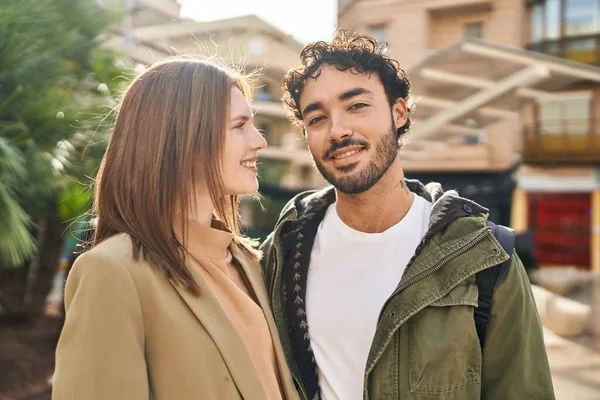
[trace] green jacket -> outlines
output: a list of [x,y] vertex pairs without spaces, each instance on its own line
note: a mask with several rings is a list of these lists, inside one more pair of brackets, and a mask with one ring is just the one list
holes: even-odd
[[[496,288],[484,348],[480,347],[474,321],[474,310],[478,304],[478,290],[475,279],[478,272],[501,263],[509,258],[486,225],[487,210],[474,202],[460,197],[454,191],[443,192],[438,184],[423,185],[416,181],[407,180],[409,189],[433,203],[428,231],[416,251],[395,291],[383,305],[364,373],[364,399],[377,400],[471,399],[526,400],[554,399],[553,387],[540,322],[526,273],[516,254],[508,271]],[[307,400],[320,399],[315,363],[304,308],[310,254],[318,227],[329,205],[335,201],[335,191],[330,188],[320,191],[305,192],[292,199],[284,209],[274,230],[261,246],[264,252],[263,267],[275,319],[286,356],[301,398]]]

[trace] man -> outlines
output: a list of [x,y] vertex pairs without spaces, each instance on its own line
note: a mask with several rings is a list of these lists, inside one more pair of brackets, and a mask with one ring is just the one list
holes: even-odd
[[301,397],[307,400],[414,399],[554,399],[554,394],[539,320],[525,270],[516,254],[495,288],[485,341],[480,344],[473,313],[478,305],[477,273],[505,262],[509,257],[486,224],[487,209],[450,191],[444,193],[436,183],[425,185],[404,178],[400,149],[410,125],[408,100],[411,87],[403,71],[372,38],[339,32],[331,43],[320,42],[308,44],[301,53],[301,65],[285,74],[283,100],[294,121],[303,128],[315,165],[334,188],[302,193],[287,204],[273,232],[263,244],[263,265],[279,332]]

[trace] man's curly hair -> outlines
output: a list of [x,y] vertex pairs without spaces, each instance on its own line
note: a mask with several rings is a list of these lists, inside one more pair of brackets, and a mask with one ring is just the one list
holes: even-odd
[[[300,56],[300,64],[286,73],[284,80],[282,101],[287,111],[288,118],[295,124],[303,128],[303,119],[299,104],[300,94],[308,78],[317,78],[320,74],[320,67],[325,64],[331,65],[342,71],[349,70],[354,73],[376,73],[383,84],[390,108],[400,96],[408,103],[410,91],[410,83],[399,63],[385,55],[387,51],[387,44],[379,46],[371,36],[353,34],[344,30],[337,30],[331,43],[320,41],[307,44],[302,50]],[[410,117],[406,123],[398,129],[398,137],[410,129]]]

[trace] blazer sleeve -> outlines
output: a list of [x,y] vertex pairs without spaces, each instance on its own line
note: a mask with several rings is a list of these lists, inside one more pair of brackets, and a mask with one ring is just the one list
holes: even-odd
[[107,254],[92,252],[82,254],[76,261],[68,277],[65,289],[66,318],[56,351],[56,362],[53,380],[53,400],[134,400],[149,399],[149,387],[144,350],[144,325],[140,299],[134,282],[128,270]]

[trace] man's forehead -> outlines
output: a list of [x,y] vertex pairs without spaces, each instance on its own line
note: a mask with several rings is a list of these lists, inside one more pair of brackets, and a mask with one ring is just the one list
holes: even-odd
[[357,81],[360,80],[368,80],[372,79],[372,72],[362,72],[358,70],[353,68],[345,69],[341,69],[335,66],[329,64],[325,64],[315,71],[307,80],[305,86],[311,82],[316,82],[320,80],[327,79],[331,78],[332,79],[344,81],[349,80]]
[[316,97],[332,96],[336,97],[349,90],[359,87],[369,88],[372,93],[372,88],[380,82],[376,77],[376,74],[366,73],[350,70],[340,70],[333,66],[327,65],[322,67],[314,74],[308,78],[300,93],[300,102],[304,103],[308,101],[320,101]]

